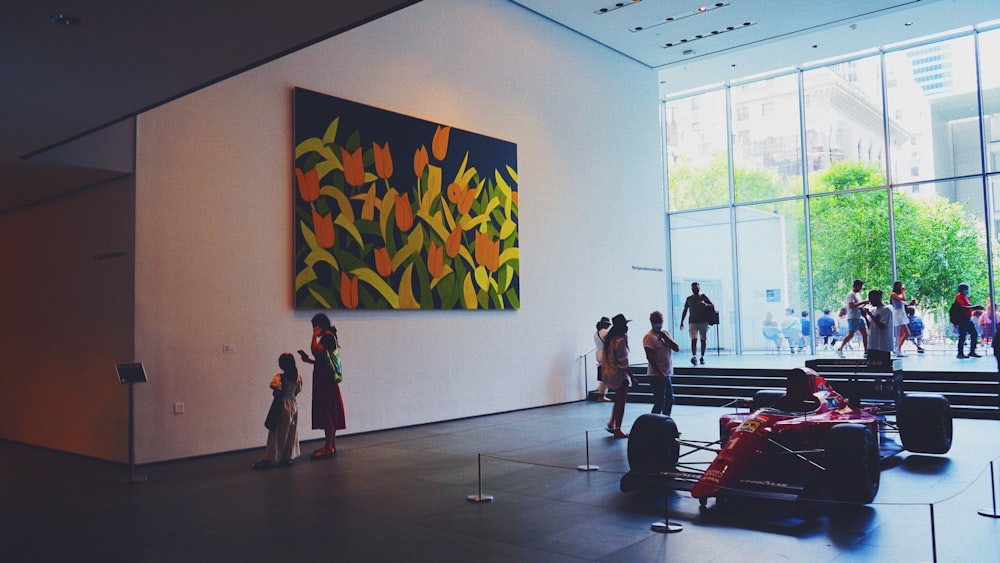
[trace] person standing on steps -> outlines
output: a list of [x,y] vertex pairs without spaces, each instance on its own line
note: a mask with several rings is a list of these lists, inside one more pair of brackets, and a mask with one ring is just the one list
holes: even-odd
[[598,385],[597,392],[599,396],[598,402],[611,402],[611,399],[607,398],[607,393],[608,387],[602,377],[602,366],[604,342],[611,324],[610,320],[605,316],[600,319],[596,325],[596,329],[594,334],[595,352],[597,363],[597,373]]
[[866,355],[868,346],[868,333],[865,321],[862,317],[862,308],[868,304],[868,300],[862,301],[860,294],[864,284],[863,280],[855,279],[852,285],[852,290],[847,294],[846,305],[847,314],[846,318],[848,325],[847,327],[848,331],[836,352],[839,357],[844,358],[843,347],[850,342],[856,332],[860,333],[862,338],[862,342]]
[[894,352],[897,357],[906,357],[902,350],[902,346],[910,336],[908,326],[909,318],[906,313],[906,307],[915,305],[917,300],[911,299],[908,303],[905,292],[905,288],[902,282],[898,280],[893,283],[892,290],[890,294],[890,302],[894,324],[897,329],[898,333],[896,340]]
[[714,305],[708,297],[700,293],[700,284],[692,281],[691,288],[692,294],[686,298],[681,317],[680,330],[684,330],[684,322],[690,310],[689,327],[689,332],[691,340],[691,348],[692,356],[690,361],[692,365],[698,365],[699,361],[697,357],[697,345],[700,338],[701,348],[700,363],[704,364],[704,358],[706,346],[709,316],[714,310]]
[[627,399],[629,384],[636,386],[637,382],[629,363],[629,351],[627,335],[629,320],[622,314],[617,314],[612,319],[612,323],[604,342],[602,374],[609,389],[614,392],[614,403],[611,417],[605,429],[616,438],[626,438],[629,436],[621,430]]
[[648,362],[648,368],[647,372],[653,393],[653,400],[652,413],[670,416],[672,410],[673,396],[671,376],[672,370],[672,353],[680,350],[679,346],[663,328],[663,317],[661,312],[655,311],[649,315],[651,330],[643,337],[643,344]]
[[891,358],[891,351],[894,347],[894,323],[892,310],[884,305],[882,290],[874,289],[868,292],[868,301],[875,309],[861,308],[861,313],[869,322],[869,326],[871,330],[867,352],[867,358],[869,362],[879,362],[883,365],[889,365]]
[[[975,325],[973,324],[972,317],[974,311],[985,309],[980,305],[972,305],[969,298],[970,290],[970,286],[966,283],[959,283],[958,290],[954,302],[960,310],[956,318],[951,319],[956,325],[959,332],[958,349],[956,357],[960,359],[981,357],[976,351],[978,343],[978,336]],[[970,345],[970,350],[968,355],[964,355],[964,347],[967,335],[971,338]]]

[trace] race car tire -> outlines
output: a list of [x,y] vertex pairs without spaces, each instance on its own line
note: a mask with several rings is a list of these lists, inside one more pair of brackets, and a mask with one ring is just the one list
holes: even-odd
[[679,455],[679,445],[677,441],[679,434],[675,422],[668,416],[653,414],[644,414],[637,419],[630,430],[627,447],[627,454],[630,471],[637,473],[656,473],[662,471],[674,471]]
[[897,423],[903,448],[913,453],[943,454],[949,451],[952,443],[953,431],[952,415],[949,401],[941,394],[907,394],[900,401],[897,411]]
[[768,407],[772,407],[776,401],[778,399],[784,395],[784,391],[780,390],[759,390],[754,394],[751,406],[751,410],[756,410]]
[[832,427],[827,435],[824,460],[825,464],[827,486],[832,500],[845,503],[866,504],[873,501],[878,491],[880,480],[880,460],[878,444],[874,433],[865,425],[844,423]]

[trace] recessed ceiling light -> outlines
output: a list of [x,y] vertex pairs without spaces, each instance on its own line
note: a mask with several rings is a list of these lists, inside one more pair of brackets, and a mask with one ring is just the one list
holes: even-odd
[[59,25],[74,26],[80,24],[81,22],[80,18],[63,13],[58,13],[50,18],[51,22]]

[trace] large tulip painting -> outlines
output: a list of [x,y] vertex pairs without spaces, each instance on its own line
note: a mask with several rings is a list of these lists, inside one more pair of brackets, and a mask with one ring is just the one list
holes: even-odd
[[519,309],[518,193],[517,188],[516,144],[307,90],[294,89],[294,168],[295,306],[300,309]]

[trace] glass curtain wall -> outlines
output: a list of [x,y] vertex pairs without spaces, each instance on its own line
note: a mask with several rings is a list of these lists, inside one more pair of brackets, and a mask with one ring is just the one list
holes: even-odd
[[[993,273],[998,267],[996,202],[1000,183],[1000,30],[973,31],[755,81],[735,84],[666,101],[668,201],[674,323],[678,321],[691,281],[699,281],[708,296],[721,305],[722,323],[716,345],[721,353],[780,353],[817,351],[815,334],[796,335],[791,323],[807,318],[811,327],[826,308],[836,317],[855,277],[889,294],[894,280],[903,281],[927,327],[927,339],[943,353],[955,353],[955,336],[945,314],[960,282],[970,283],[973,303],[991,304]],[[981,323],[984,336],[992,336],[992,306]],[[778,337],[764,325],[772,320],[779,329]]]

